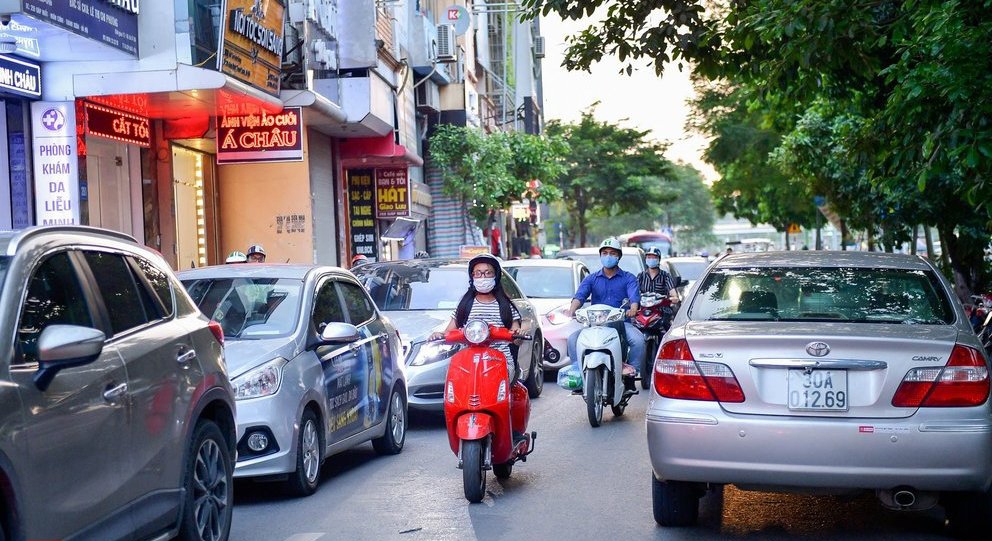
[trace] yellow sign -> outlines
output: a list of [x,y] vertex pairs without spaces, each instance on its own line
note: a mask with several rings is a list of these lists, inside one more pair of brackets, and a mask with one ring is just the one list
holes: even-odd
[[789,225],[788,230],[788,234],[797,234],[801,233],[801,229],[799,225],[794,223],[793,223]]
[[489,247],[484,246],[462,245],[459,250],[459,257],[467,259],[473,257],[477,255],[483,254],[490,253]]
[[224,73],[275,96],[279,95],[281,77],[280,73],[283,48],[283,32],[285,8],[281,0],[225,0],[223,11],[225,18],[222,28],[221,50],[219,52],[219,70]]

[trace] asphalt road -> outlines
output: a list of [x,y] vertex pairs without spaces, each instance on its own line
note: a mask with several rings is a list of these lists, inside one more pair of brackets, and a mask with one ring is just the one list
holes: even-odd
[[501,484],[490,473],[487,496],[481,504],[469,504],[463,497],[460,471],[447,443],[442,417],[415,416],[402,454],[390,457],[377,457],[369,444],[331,458],[324,466],[319,492],[305,499],[285,497],[274,483],[237,482],[232,541],[398,540],[403,541],[558,539],[691,540],[739,539],[756,540],[807,539],[937,540],[949,538],[943,528],[943,512],[938,508],[924,513],[901,513],[882,509],[873,496],[847,498],[743,492],[731,487],[703,499],[699,526],[685,529],[663,529],[655,525],[651,511],[650,465],[647,452],[643,413],[649,397],[645,392],[635,398],[624,417],[615,420],[607,409],[602,427],[590,428],[581,397],[571,395],[548,382],[544,396],[534,401],[530,428],[538,432],[537,448],[526,463],[516,464],[511,479]]

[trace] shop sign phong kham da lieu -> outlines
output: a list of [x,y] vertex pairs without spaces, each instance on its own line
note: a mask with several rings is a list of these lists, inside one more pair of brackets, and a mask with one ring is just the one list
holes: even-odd
[[263,111],[255,114],[221,116],[217,121],[217,164],[299,161],[303,161],[302,122],[302,110],[298,107],[287,107],[282,112],[271,114]]

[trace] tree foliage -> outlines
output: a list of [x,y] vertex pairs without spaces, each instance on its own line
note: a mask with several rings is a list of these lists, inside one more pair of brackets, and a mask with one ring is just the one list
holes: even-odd
[[812,218],[809,197],[821,194],[849,225],[879,237],[890,247],[920,223],[938,227],[959,284],[966,290],[984,289],[989,278],[982,256],[992,234],[992,212],[986,202],[992,199],[992,16],[992,0],[654,0],[523,0],[533,12],[555,13],[569,20],[593,16],[590,26],[570,40],[564,63],[569,69],[586,69],[607,54],[626,62],[650,62],[660,74],[672,62],[691,64],[699,77],[717,84],[719,93],[698,98],[699,124],[713,138],[707,155],[724,178],[714,186],[720,208],[779,227],[786,222],[807,223]]
[[[564,158],[568,151],[568,144],[560,137],[544,137],[518,132],[495,132],[487,135],[478,129],[441,124],[429,140],[431,159],[442,171],[445,193],[465,200],[473,217],[481,223],[492,211],[506,209],[527,195],[546,202],[560,197],[561,193],[554,184],[546,181],[559,177],[565,170]],[[532,190],[529,183],[534,180],[541,181],[540,186]]]
[[577,236],[580,245],[586,245],[589,219],[595,216],[615,216],[621,214],[635,214],[654,204],[660,204],[671,199],[664,186],[665,180],[670,176],[672,165],[663,155],[664,145],[647,139],[648,132],[625,127],[618,124],[595,119],[593,107],[582,113],[578,123],[549,122],[545,131],[553,138],[559,137],[565,140],[570,148],[564,173],[555,178],[554,183],[561,192],[572,224],[572,234]]

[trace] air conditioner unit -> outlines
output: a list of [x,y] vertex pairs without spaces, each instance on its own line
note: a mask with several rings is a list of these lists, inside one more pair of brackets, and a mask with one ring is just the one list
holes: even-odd
[[536,36],[534,39],[534,56],[539,59],[545,57],[546,53],[546,44],[544,36]]
[[453,25],[441,24],[436,27],[438,32],[436,54],[436,61],[440,63],[454,63],[457,59],[457,49],[456,32]]
[[419,112],[427,112],[436,113],[440,111],[440,94],[438,86],[432,81],[426,80],[416,88],[415,95],[415,101],[416,107]]

